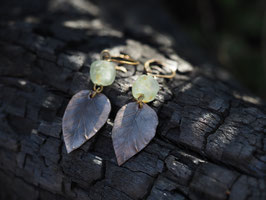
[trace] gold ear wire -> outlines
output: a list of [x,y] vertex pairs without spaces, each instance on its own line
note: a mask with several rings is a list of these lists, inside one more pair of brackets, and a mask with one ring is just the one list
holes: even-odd
[[175,77],[176,73],[174,70],[170,70],[173,72],[169,75],[155,74],[154,75],[150,66],[152,63],[156,63],[164,67],[166,66],[160,61],[155,59],[151,59],[147,61],[146,61],[144,65],[144,68],[147,73],[148,74],[154,76],[154,77],[167,78],[171,79],[171,78]]
[[[139,63],[139,62],[131,58],[129,55],[125,54],[121,54],[118,56],[111,56],[110,52],[108,51],[110,50],[103,50],[101,53],[101,59],[106,60],[111,62],[115,62],[119,64],[136,65],[140,64]],[[125,74],[127,71],[128,70],[124,67],[120,66],[116,66],[116,70],[123,71]]]
[[125,54],[121,54],[118,56],[111,56],[109,51],[107,50],[103,50],[101,53],[101,57],[104,61],[105,60],[118,63],[121,64],[133,65],[137,65],[140,63],[129,56],[130,55]]

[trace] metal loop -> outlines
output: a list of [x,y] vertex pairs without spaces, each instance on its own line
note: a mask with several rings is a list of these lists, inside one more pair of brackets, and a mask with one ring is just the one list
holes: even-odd
[[151,67],[150,67],[152,63],[156,63],[164,67],[166,66],[160,61],[155,59],[151,59],[147,61],[146,61],[144,65],[144,68],[147,73],[147,74],[151,75],[155,77],[163,78],[167,78],[171,79],[171,78],[175,77],[176,73],[174,70],[170,70],[173,72],[169,75],[156,74],[155,75],[152,71]]
[[143,102],[142,102],[144,98],[144,94],[142,94],[138,97],[137,102],[139,104],[139,108],[142,108],[143,106]]
[[107,50],[103,50],[100,55],[101,55],[101,59],[103,60],[107,60],[111,58],[110,52]]
[[93,89],[94,90],[91,96],[91,98],[95,97],[95,95],[102,92],[103,91],[103,87],[101,84],[101,86],[97,88],[97,86],[95,83]]

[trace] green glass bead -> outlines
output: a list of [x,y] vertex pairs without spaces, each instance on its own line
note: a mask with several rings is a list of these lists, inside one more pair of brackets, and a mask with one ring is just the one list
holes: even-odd
[[159,90],[159,85],[157,81],[150,75],[142,75],[137,78],[137,79],[133,84],[132,88],[132,92],[135,99],[137,99],[142,95],[144,95],[142,102],[146,103],[154,100]]
[[90,67],[90,77],[93,83],[100,86],[106,86],[110,85],[114,82],[116,74],[115,63],[103,60],[100,60],[93,62]]

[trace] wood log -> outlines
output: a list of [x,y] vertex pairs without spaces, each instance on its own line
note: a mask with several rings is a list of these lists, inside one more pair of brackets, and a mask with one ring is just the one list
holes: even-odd
[[[266,200],[266,103],[244,89],[226,72],[200,49],[193,45],[177,23],[172,20],[165,10],[160,0],[135,1],[123,0],[112,1],[60,0],[43,1],[25,0],[2,0],[0,8],[0,159],[0,199],[13,199],[46,200],[50,199],[133,200],[141,199],[156,200],[214,199],[223,200]],[[119,72],[114,84],[104,88],[103,93],[111,100],[112,110],[108,122],[93,139],[68,155],[62,137],[61,120],[67,104],[72,96],[80,90],[93,88],[89,75],[90,62],[99,58],[99,52],[104,49],[110,49],[112,54],[126,53],[142,63],[136,67],[126,66],[128,73]],[[173,80],[158,79],[161,86],[158,97],[150,105],[158,113],[159,121],[156,136],[146,148],[120,167],[117,164],[111,140],[111,131],[116,113],[125,104],[133,101],[131,90],[132,83],[137,76],[143,73],[143,63],[152,57],[177,67],[177,74]],[[169,73],[164,68],[156,72]]]

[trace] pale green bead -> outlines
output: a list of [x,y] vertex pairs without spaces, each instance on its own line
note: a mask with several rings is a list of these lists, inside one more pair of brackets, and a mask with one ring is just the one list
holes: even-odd
[[137,78],[137,79],[133,84],[132,88],[132,92],[135,99],[138,99],[143,93],[144,97],[143,102],[146,103],[154,100],[159,90],[159,85],[157,81],[150,75],[142,75]]
[[97,85],[107,86],[112,84],[114,82],[116,74],[115,63],[103,60],[100,60],[93,62],[90,67],[90,77],[93,83]]

